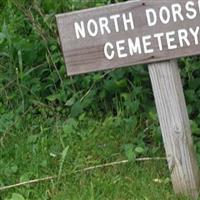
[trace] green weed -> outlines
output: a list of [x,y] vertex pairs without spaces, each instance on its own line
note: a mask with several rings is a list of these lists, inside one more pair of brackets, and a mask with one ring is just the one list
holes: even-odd
[[[4,200],[45,199],[71,200],[76,199],[139,199],[152,200],[159,199],[179,199],[173,194],[166,163],[162,161],[137,164],[134,159],[141,156],[163,156],[164,152],[148,71],[146,66],[133,67],[74,77],[67,77],[59,42],[55,20],[55,14],[113,3],[117,1],[96,0],[98,1],[64,0],[57,1],[51,0],[18,1],[12,0],[0,1],[0,135],[0,187],[11,184],[53,175],[59,175],[59,179],[35,185],[30,185],[1,192],[0,199]],[[199,70],[200,64],[200,58],[196,57],[179,59],[179,64],[191,122],[195,145],[200,162],[200,145],[199,141],[200,129],[200,74]],[[74,171],[98,164],[111,162],[128,158],[130,164],[74,174]]]

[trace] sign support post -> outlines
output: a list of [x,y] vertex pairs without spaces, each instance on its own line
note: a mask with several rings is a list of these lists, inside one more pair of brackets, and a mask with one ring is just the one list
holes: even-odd
[[170,60],[172,61],[152,64],[148,66],[153,89],[154,96],[161,128],[163,138],[169,167],[171,175],[172,182],[175,193],[183,194],[197,199],[198,195],[199,187],[199,178],[198,167],[192,141],[191,132],[183,90],[179,71],[177,62],[174,60]]

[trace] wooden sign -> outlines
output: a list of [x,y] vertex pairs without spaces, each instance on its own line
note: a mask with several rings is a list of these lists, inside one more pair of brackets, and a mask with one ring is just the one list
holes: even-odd
[[[161,1],[155,0],[136,0],[124,3],[119,3],[114,5],[65,14],[57,15],[57,21],[63,53],[67,67],[68,74],[71,75],[126,66],[138,64],[149,63],[148,67],[160,124],[162,134],[173,186],[175,193],[182,194],[197,199],[199,193],[200,181],[199,170],[195,152],[193,146],[191,130],[179,71],[177,61],[170,59],[191,55],[200,54],[200,0],[187,1],[185,0],[165,0]],[[159,62],[157,61],[169,60],[171,61]]]
[[68,75],[72,75],[76,74],[108,69],[144,63],[149,63],[181,57],[200,54],[200,1],[195,0],[191,1],[181,0],[165,0],[161,1],[155,0],[137,0],[108,6],[69,13],[65,14],[61,14],[56,16],[62,48],[67,68]]

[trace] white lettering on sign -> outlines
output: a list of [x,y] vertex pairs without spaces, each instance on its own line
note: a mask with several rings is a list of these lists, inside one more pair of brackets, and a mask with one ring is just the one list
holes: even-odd
[[195,30],[191,28],[189,30],[193,37],[194,37],[195,45],[198,45],[199,43],[198,37],[199,35],[200,28],[198,25],[196,28],[196,30]]
[[150,48],[151,44],[151,41],[152,37],[153,36],[150,35],[142,37],[144,52],[144,53],[148,54],[149,53],[153,53],[154,50]]
[[75,22],[74,24],[76,36],[78,40],[79,39],[82,37],[83,38],[87,37],[86,36],[85,30],[84,23],[82,20],[80,23]]
[[113,48],[114,50],[114,46],[111,44],[113,43],[107,42],[104,47],[104,54],[108,60],[112,60],[113,59],[115,54]]
[[108,19],[105,17],[101,17],[100,19],[99,17],[99,21],[101,33],[103,35],[104,35],[106,31],[109,35],[111,32],[111,31],[108,25]]
[[132,39],[129,38],[128,40],[128,44],[130,53],[130,55],[134,56],[133,55],[138,53],[139,54],[143,53],[142,52],[141,45],[140,44],[140,40],[138,36],[136,39],[135,37],[135,42],[133,43]]
[[172,14],[174,22],[177,22],[178,20],[183,21],[184,19],[183,15],[182,14],[182,8],[180,4],[173,4],[172,7]]
[[200,51],[200,0],[170,0],[166,1],[144,0],[136,0],[107,6],[63,14],[56,16],[61,43],[67,69],[70,75],[115,68],[132,65],[155,62],[186,56],[199,55]]
[[164,50],[163,49],[162,39],[164,35],[164,33],[156,33],[158,34],[154,34],[154,36],[157,40],[159,48],[160,51]]
[[189,0],[186,4],[186,8],[188,11],[188,13],[186,15],[187,18],[193,20],[191,19],[195,19],[197,15],[197,12],[194,8],[194,2],[190,1]]
[[[163,48],[164,44],[167,44],[167,48],[170,50],[176,49],[181,47],[188,47],[191,45],[191,41],[189,39],[190,36],[195,43],[195,45],[199,45],[200,31],[200,26],[197,26],[195,29],[191,28],[187,30],[188,29],[182,29],[178,30],[178,32],[173,31],[164,33],[157,33],[153,35],[146,35],[141,37],[137,37],[134,39],[129,38],[126,42],[125,40],[118,41],[114,43],[109,42],[105,44],[104,53],[107,59],[112,60],[116,56],[119,58],[123,58],[128,56],[128,55],[132,56],[135,54],[143,54],[141,53],[149,54],[154,52],[154,50],[152,46],[153,41],[157,43],[157,47],[158,46],[160,51],[163,51]],[[179,38],[178,44],[179,45],[175,44],[175,39]],[[128,48],[125,49],[126,45]]]
[[133,16],[131,12],[130,13],[129,11],[128,16],[127,18],[126,14],[121,15],[123,16],[124,27],[125,31],[128,31],[129,30],[128,25],[130,25],[131,30],[134,30],[134,25]]
[[[200,29],[199,26],[195,29],[191,28],[189,30],[183,29],[178,30],[177,32],[171,31],[164,33],[156,33],[153,35],[146,35],[139,37],[139,36],[134,39],[128,38],[128,40],[120,40],[113,43],[108,41],[104,46],[104,54],[107,59],[110,60],[114,59],[116,57],[121,58],[125,58],[129,55],[140,54],[150,54],[154,52],[152,44],[154,38],[155,39],[160,51],[163,51],[164,44],[166,44],[168,49],[171,50],[181,47],[190,46],[189,36],[193,38],[195,45],[199,44]],[[134,19],[132,11],[127,13],[117,14],[107,17],[101,16],[98,20],[90,19],[86,22],[81,21],[74,23],[75,33],[77,39],[84,39],[87,37],[95,37],[99,34],[103,35],[121,31],[134,31],[135,27]],[[146,15],[147,25],[150,27],[156,26],[158,22],[166,25],[169,23],[176,23],[180,21],[184,21],[186,18],[191,20],[196,18],[198,13],[200,15],[200,0],[198,2],[199,10],[195,9],[195,5],[193,1],[187,1],[184,8],[186,12],[185,17],[183,14],[183,9],[180,3],[176,3],[172,4],[170,8],[166,6],[160,7],[159,11],[154,10],[156,9],[150,8],[146,9]],[[176,37],[179,41],[177,46]]]
[[158,13],[152,8],[146,10],[146,14],[148,25],[149,26],[155,26],[157,23],[159,18],[163,24],[167,24],[172,20],[174,21],[172,22],[184,21],[185,19],[186,18],[191,20],[196,18],[198,12],[200,15],[200,0],[198,0],[199,11],[195,9],[195,5],[193,1],[190,1],[186,2],[185,6],[186,14],[185,18],[184,19],[183,13],[183,9],[181,5],[181,4],[176,3],[171,5],[171,9],[165,6],[161,7]]
[[[134,30],[135,27],[134,22],[133,15],[130,11],[128,14],[124,13],[120,15],[121,14],[112,15],[108,18],[109,17],[100,17],[97,21],[93,19],[88,20],[85,24],[83,21],[74,23],[74,27],[77,39],[85,38],[87,36],[95,37],[98,33],[102,35],[106,34],[110,34],[113,32],[119,32],[120,30],[120,24],[122,20],[123,26],[123,30],[125,31]],[[113,27],[114,24],[114,28],[112,31],[111,27]]]
[[156,25],[157,21],[157,15],[155,10],[153,9],[148,9],[146,10],[146,14],[148,25],[148,26],[152,26]]
[[163,6],[163,8],[162,6],[159,13],[159,17],[162,23],[164,24],[168,24],[170,21],[171,16],[170,13],[169,9],[167,7]]

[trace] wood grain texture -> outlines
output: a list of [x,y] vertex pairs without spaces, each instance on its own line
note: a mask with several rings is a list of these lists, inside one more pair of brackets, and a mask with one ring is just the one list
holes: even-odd
[[[145,10],[152,7],[157,13],[162,6],[166,6],[170,10],[172,4],[179,3],[182,7],[182,15],[185,17],[187,12],[184,8],[184,6],[187,0],[162,0],[164,1],[156,0],[135,0],[127,2],[119,3],[103,7],[90,9],[63,14],[56,15],[59,34],[64,58],[67,68],[68,75],[72,75],[114,68],[125,66],[130,66],[138,64],[151,63],[175,58],[200,54],[200,45],[196,45],[191,34],[188,34],[188,38],[191,43],[190,47],[186,46],[180,48],[177,31],[181,29],[185,29],[194,28],[200,25],[200,16],[199,11],[196,18],[192,20],[186,18],[184,21],[178,20],[175,24],[171,17],[169,24],[163,24],[158,19],[158,23],[152,27],[148,26]],[[134,38],[162,32],[165,33],[171,31],[175,31],[175,40],[174,44],[179,47],[170,51],[167,47],[167,42],[163,38],[163,50],[160,51],[157,40],[153,37],[151,47],[155,52],[146,54],[146,53],[130,55],[124,58],[120,58],[116,56],[111,60],[107,59],[104,54],[104,46],[108,41],[114,44],[116,41],[123,40],[127,41],[129,37],[134,40]],[[106,34],[104,35],[98,34],[94,37],[88,36],[83,39],[77,39],[75,32],[74,23],[83,21],[86,24],[90,19],[94,19],[96,22],[101,17],[106,17],[108,18],[112,15],[124,13],[128,15],[129,11],[133,14],[135,26],[134,30],[125,31],[123,25],[122,18],[119,19],[119,32],[114,31],[110,34]],[[195,4],[195,8],[198,12],[198,7],[197,0],[192,0]],[[114,22],[109,25],[111,30],[114,30]],[[128,44],[125,44],[125,51],[128,51]]]
[[190,126],[186,106],[181,80],[177,63],[176,61],[166,62],[153,64],[149,65],[149,71],[153,89],[159,119],[166,152],[173,185],[175,192],[187,195],[196,199],[198,195],[199,189],[199,171],[198,167],[195,153],[193,149],[193,145]]

